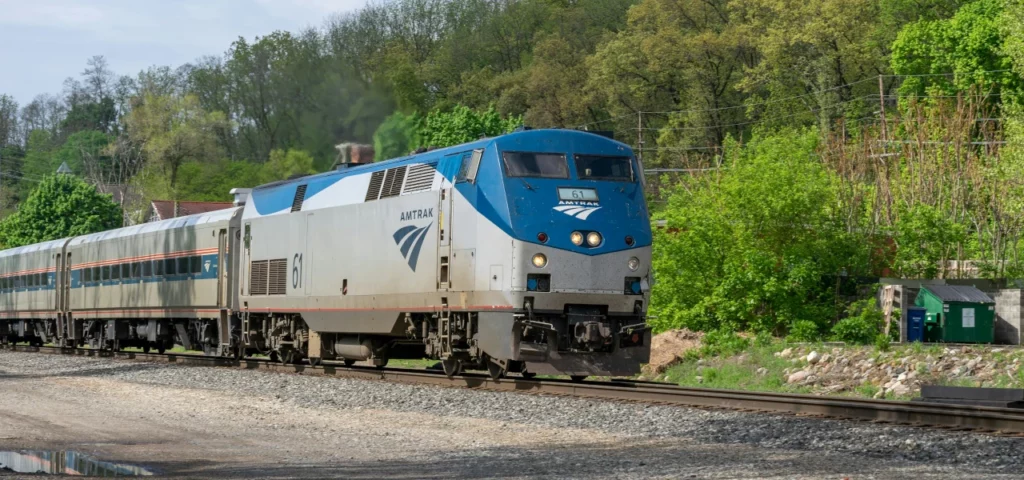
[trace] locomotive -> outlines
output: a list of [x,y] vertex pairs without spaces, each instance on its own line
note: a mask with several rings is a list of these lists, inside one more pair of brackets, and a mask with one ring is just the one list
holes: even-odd
[[572,130],[525,130],[373,164],[353,166],[256,187],[240,207],[0,251],[0,341],[116,349],[132,347],[162,351],[176,344],[211,355],[240,357],[261,354],[285,362],[336,360],[382,366],[397,358],[436,358],[449,376],[466,368],[485,369],[496,378],[508,373],[568,375],[572,377],[634,375],[649,358],[651,332],[645,321],[651,283],[651,232],[640,166],[629,146],[599,135]]

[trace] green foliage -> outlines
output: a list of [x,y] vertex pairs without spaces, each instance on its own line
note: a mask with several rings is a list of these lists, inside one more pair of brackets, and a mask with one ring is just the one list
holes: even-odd
[[687,327],[696,330],[730,329],[781,332],[798,319],[822,322],[835,317],[835,291],[829,278],[846,269],[851,275],[865,260],[865,240],[841,228],[831,213],[838,202],[834,179],[814,157],[818,136],[816,130],[788,131],[754,138],[746,148],[729,145],[721,174],[695,179],[672,191],[667,207],[656,216],[668,224],[655,232],[653,269],[660,275],[651,295],[656,329]]
[[935,206],[919,203],[903,210],[896,224],[895,240],[898,247],[894,263],[903,276],[914,278],[935,278],[946,271],[941,268],[945,261],[953,259],[957,248],[968,239],[969,226],[952,220]]
[[107,230],[121,226],[122,214],[119,206],[112,201],[110,196],[97,193],[96,188],[78,178],[70,175],[56,175],[45,178],[21,205],[17,212],[5,218],[0,224],[0,243],[6,247],[14,247]]
[[270,154],[270,159],[263,167],[263,178],[267,183],[291,178],[295,176],[303,176],[316,173],[313,164],[314,160],[308,153],[297,150],[289,150],[286,152],[282,150],[273,150]]
[[848,316],[834,325],[832,329],[832,335],[835,340],[857,345],[867,345],[874,341],[880,334],[884,319],[882,312],[877,306],[873,298],[854,302],[848,308],[847,312]]
[[880,333],[875,337],[874,343],[877,350],[881,352],[886,352],[890,350],[891,346],[890,338],[884,334]]
[[796,320],[791,326],[787,338],[787,340],[794,342],[805,342],[807,343],[821,341],[821,332],[818,324],[809,320]]
[[932,87],[940,94],[951,95],[975,85],[1008,95],[1019,95],[1024,92],[1024,80],[1012,71],[1012,62],[1007,53],[1013,53],[1012,42],[1009,51],[1003,44],[1013,37],[1013,30],[1006,30],[1004,12],[1005,0],[978,0],[966,3],[949,19],[923,20],[907,25],[899,34],[892,46],[893,51],[891,63],[893,71],[900,75],[938,75],[905,78],[899,92],[904,95],[925,95]]
[[417,114],[406,115],[401,112],[396,112],[386,118],[373,135],[375,159],[381,161],[408,155],[420,146],[420,127],[422,120]]
[[763,331],[757,333],[754,339],[754,345],[758,347],[766,347],[772,345],[774,342],[774,337],[768,332]]
[[509,133],[522,124],[522,117],[518,116],[502,117],[493,106],[484,111],[478,111],[462,105],[458,105],[447,111],[436,110],[427,115],[420,130],[421,145],[441,148],[471,142],[483,137],[495,136]]
[[749,340],[732,331],[726,330],[713,330],[706,333],[701,340],[700,356],[729,356],[743,351],[750,347],[751,344]]

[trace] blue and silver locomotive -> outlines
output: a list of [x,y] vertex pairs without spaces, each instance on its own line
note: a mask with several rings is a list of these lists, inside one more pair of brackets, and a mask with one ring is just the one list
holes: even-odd
[[[285,361],[340,360],[384,365],[392,358],[437,358],[449,375],[466,368],[486,368],[493,374],[632,375],[649,359],[650,332],[645,320],[651,280],[651,233],[640,168],[629,146],[591,133],[563,130],[528,130],[402,158],[274,183],[253,189],[242,207],[198,219],[175,219],[180,230],[140,242],[130,259],[189,257],[188,265],[173,265],[189,272],[175,282],[162,278],[146,291],[131,290],[147,286],[145,264],[139,266],[140,276],[107,280],[102,270],[87,274],[104,289],[85,298],[108,299],[94,314],[75,311],[75,293],[84,274],[77,274],[79,261],[93,269],[113,260],[91,257],[102,250],[81,248],[60,264],[31,266],[55,269],[54,282],[60,285],[63,269],[70,269],[71,293],[43,293],[67,298],[52,320],[11,316],[6,290],[0,290],[8,338],[21,341],[66,339],[65,344],[89,342],[100,346],[179,343],[217,355],[267,354]],[[130,229],[162,230],[172,225],[164,222],[94,235],[91,241],[72,239],[53,247],[63,253],[84,243],[131,236]],[[52,336],[27,338],[27,332],[53,332]],[[176,299],[157,308],[150,303],[161,298]]]

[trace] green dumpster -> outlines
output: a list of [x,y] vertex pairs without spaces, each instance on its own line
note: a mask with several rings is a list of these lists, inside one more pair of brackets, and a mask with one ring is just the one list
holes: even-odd
[[962,343],[994,343],[995,303],[991,297],[973,286],[930,285],[923,286],[916,300],[916,306],[926,308],[924,341],[933,342]]

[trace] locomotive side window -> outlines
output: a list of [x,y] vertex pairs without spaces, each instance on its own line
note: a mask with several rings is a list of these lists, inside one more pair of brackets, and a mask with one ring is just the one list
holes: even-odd
[[581,155],[575,155],[575,161],[578,179],[605,180],[625,182],[632,182],[634,179],[631,157],[615,156]]
[[507,176],[512,177],[526,177],[568,179],[568,165],[564,154],[526,152],[502,152]]

